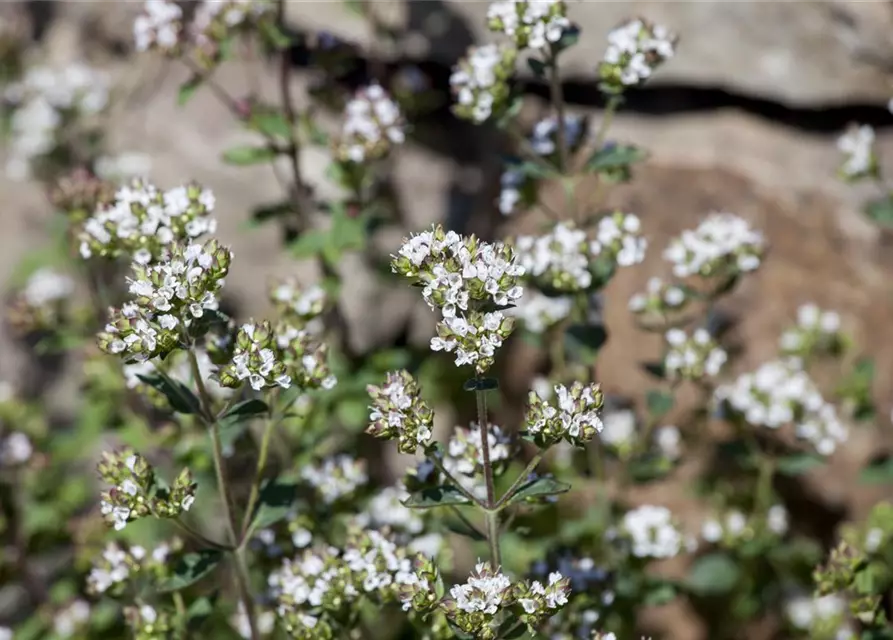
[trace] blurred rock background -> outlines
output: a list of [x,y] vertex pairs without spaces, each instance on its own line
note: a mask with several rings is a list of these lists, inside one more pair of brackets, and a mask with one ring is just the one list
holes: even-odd
[[[797,307],[809,301],[840,312],[844,326],[877,362],[875,397],[881,421],[889,425],[893,377],[893,258],[890,235],[874,226],[860,211],[873,186],[848,187],[837,179],[836,137],[853,120],[876,127],[880,157],[893,163],[893,117],[886,108],[893,91],[893,2],[810,1],[594,2],[569,0],[571,17],[583,28],[580,44],[567,55],[566,94],[574,110],[590,114],[597,127],[600,102],[593,78],[607,32],[625,17],[638,14],[665,25],[681,36],[678,57],[663,67],[649,86],[632,94],[608,136],[651,150],[651,158],[630,183],[612,191],[610,203],[641,215],[651,251],[645,263],[618,276],[606,292],[605,315],[611,338],[600,365],[603,387],[610,393],[640,397],[647,382],[636,363],[657,356],[660,344],[635,332],[626,302],[651,276],[669,274],[659,255],[668,240],[712,210],[734,211],[764,231],[772,249],[763,269],[740,289],[724,310],[736,320],[735,339],[747,346],[739,367],[752,367],[772,356],[780,330],[792,321]],[[0,3],[0,15],[28,33],[30,60],[64,62],[81,59],[110,72],[116,87],[108,131],[111,153],[144,153],[152,160],[152,180],[167,187],[193,178],[216,192],[222,239],[233,246],[237,262],[228,283],[241,316],[264,313],[266,278],[275,273],[313,273],[281,251],[281,234],[274,225],[247,230],[245,223],[254,207],[282,196],[269,167],[233,168],[219,162],[222,151],[245,138],[227,112],[205,88],[185,107],[176,106],[177,87],[189,76],[184,69],[151,55],[134,55],[130,29],[141,2],[6,2]],[[491,38],[484,27],[487,3],[429,0],[370,2],[364,19],[337,0],[290,2],[289,21],[298,32],[327,31],[356,45],[363,71],[357,76],[417,72],[445,96],[450,67],[470,44]],[[505,233],[494,203],[500,171],[498,154],[507,144],[496,132],[459,122],[445,106],[416,124],[415,138],[396,155],[393,183],[407,231],[438,221],[485,234]],[[348,279],[343,301],[356,349],[366,350],[389,344],[403,333],[424,341],[432,320],[411,291],[386,289],[357,259],[344,260]],[[854,476],[867,459],[893,444],[893,438],[855,430],[850,444],[833,457],[832,470],[798,488],[807,504],[820,503],[836,518],[861,516],[884,491],[857,486]],[[53,213],[37,183],[13,183],[0,175],[0,284],[5,286],[21,259],[46,243],[46,224]],[[273,98],[277,72],[267,61],[225,64],[216,79],[238,96],[256,82]],[[0,331],[0,378],[18,378],[29,371],[25,355]],[[519,346],[512,355],[510,389],[523,390],[536,365],[536,355]],[[307,177],[325,193],[324,157],[310,149],[303,159]],[[297,62],[290,78],[299,96],[314,74]],[[547,92],[530,77],[530,113],[543,109]],[[671,637],[697,638],[697,625],[681,615]],[[684,498],[671,485],[654,489],[650,499],[676,503]],[[64,406],[76,391],[62,383],[46,401]],[[379,237],[375,244],[388,253],[397,246],[400,234]]]

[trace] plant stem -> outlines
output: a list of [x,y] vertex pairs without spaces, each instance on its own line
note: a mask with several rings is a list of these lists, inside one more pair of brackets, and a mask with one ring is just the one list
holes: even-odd
[[593,143],[595,151],[598,151],[604,143],[609,129],[612,123],[614,115],[622,101],[622,96],[610,96],[603,112],[602,120],[598,129]]
[[496,503],[494,506],[495,509],[499,509],[505,506],[508,501],[540,462],[544,455],[544,451],[540,450],[528,464],[524,470],[517,478],[501,498]]
[[499,515],[495,509],[495,492],[492,463],[490,457],[489,434],[486,400],[486,391],[478,390],[476,394],[479,427],[481,435],[483,467],[487,495],[486,504],[487,536],[490,549],[491,565],[494,569],[500,566],[501,560],[499,541]]
[[280,422],[280,418],[276,416],[271,416],[266,423],[262,437],[258,460],[249,498],[246,510],[244,514],[240,539],[240,545],[244,543],[249,530],[254,509],[259,496],[260,485],[263,477],[268,457],[270,443],[273,432]]
[[236,548],[234,552],[236,581],[240,599],[244,607],[250,630],[250,640],[259,640],[255,617],[254,603],[250,591],[248,573],[244,563],[243,552],[237,532],[237,523],[232,506],[231,486],[226,475],[218,422],[213,414],[211,398],[203,382],[195,351],[189,348],[188,353],[191,371],[197,388],[202,410],[202,417],[211,436],[213,457],[219,493],[224,506],[231,544]]
[[553,49],[550,59],[549,64],[551,84],[551,100],[556,113],[557,123],[556,137],[557,139],[559,168],[562,173],[567,170],[568,162],[568,144],[565,126],[565,103],[558,62],[558,53]]

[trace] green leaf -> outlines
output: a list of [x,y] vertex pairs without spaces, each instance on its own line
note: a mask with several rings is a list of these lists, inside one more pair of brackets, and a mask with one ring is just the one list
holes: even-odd
[[163,593],[182,590],[200,580],[214,570],[222,558],[222,552],[209,549],[193,553],[187,553],[178,561],[174,568],[173,575],[159,584],[158,592]]
[[859,477],[859,482],[863,484],[884,484],[893,483],[893,457],[886,455],[877,459],[873,460],[865,467],[862,470]]
[[499,388],[498,380],[494,378],[484,377],[477,377],[466,380],[462,387],[466,391],[482,391],[495,390]]
[[264,401],[255,398],[238,403],[230,408],[223,414],[219,418],[220,421],[229,420],[242,421],[266,414],[270,413],[270,408]]
[[244,223],[245,227],[250,229],[255,228],[269,221],[287,216],[295,212],[294,205],[291,201],[283,201],[281,202],[258,206],[252,210],[250,219]]
[[297,499],[297,486],[293,483],[274,481],[270,481],[261,489],[258,500],[258,506],[251,524],[251,531],[266,528],[284,519],[292,509]]
[[186,611],[186,622],[189,630],[195,632],[202,626],[213,613],[219,593],[215,593],[210,596],[201,597],[195,600]]
[[610,144],[595,151],[589,158],[584,166],[584,170],[592,174],[599,174],[609,182],[615,183],[628,180],[631,174],[631,165],[648,158],[647,152],[632,145],[616,145]]
[[796,476],[801,475],[819,467],[824,466],[825,462],[824,458],[815,454],[803,453],[796,453],[790,455],[784,456],[777,459],[776,464],[777,471],[783,475],[792,476]]
[[893,193],[882,198],[870,201],[865,207],[864,211],[868,218],[882,227],[889,227],[893,228]]
[[658,606],[665,605],[676,599],[677,591],[674,585],[668,582],[663,582],[651,586],[646,593],[644,599],[644,604],[648,606]]
[[187,104],[201,85],[203,81],[201,76],[196,75],[180,85],[178,90],[177,101],[178,106],[183,106]]
[[672,393],[655,389],[650,389],[646,394],[646,404],[648,411],[653,417],[658,418],[669,412],[674,407],[674,397]]
[[246,166],[272,162],[277,156],[277,151],[267,146],[250,146],[245,145],[230,148],[222,153],[222,159],[225,163],[237,166]]
[[152,387],[162,393],[166,398],[171,408],[176,412],[186,414],[199,414],[201,410],[199,400],[192,391],[183,384],[165,375],[156,374],[146,375],[138,374],[138,378],[144,383]]
[[366,220],[361,216],[348,216],[343,207],[338,209],[333,213],[332,223],[332,227],[329,237],[334,247],[340,251],[362,249],[365,243],[366,235]]
[[547,64],[541,60],[534,58],[528,58],[527,61],[528,66],[535,77],[540,78],[545,78],[546,74]]
[[526,161],[514,164],[510,167],[522,174],[526,177],[534,180],[541,179],[550,179],[558,176],[558,170],[550,165],[544,158],[542,162]]
[[590,358],[597,354],[599,350],[606,342],[608,338],[608,334],[606,328],[602,325],[574,324],[569,327],[565,334],[565,347],[569,354],[573,355],[576,354],[585,358]]
[[275,49],[280,50],[284,50],[291,46],[291,38],[285,33],[273,22],[266,20],[260,23],[260,28],[261,34],[266,42]]
[[442,486],[426,488],[411,494],[402,504],[409,508],[423,509],[444,506],[469,504],[471,501],[461,492],[455,487],[445,485]]
[[293,242],[289,246],[289,251],[295,258],[305,258],[314,257],[322,253],[328,244],[330,233],[326,230],[313,229],[304,232]]
[[722,595],[731,592],[736,585],[741,575],[740,569],[736,561],[726,553],[712,553],[696,559],[684,583],[687,589],[698,595],[704,596],[709,595]]
[[508,501],[508,504],[513,504],[524,501],[531,498],[538,498],[555,495],[567,492],[571,487],[571,485],[557,480],[551,477],[538,477],[532,481],[522,485]]
[[576,44],[580,37],[580,29],[577,25],[572,25],[565,29],[560,39],[552,45],[552,49],[556,53],[560,52]]
[[249,123],[250,128],[270,137],[276,137],[288,139],[291,137],[292,130],[288,122],[282,113],[277,111],[259,111],[252,114]]

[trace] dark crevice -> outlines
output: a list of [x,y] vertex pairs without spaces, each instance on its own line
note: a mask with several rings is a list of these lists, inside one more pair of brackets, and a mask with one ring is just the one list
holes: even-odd
[[[702,86],[684,83],[673,84],[656,82],[628,92],[622,106],[623,111],[640,115],[657,117],[715,112],[723,110],[736,110],[803,132],[825,134],[837,133],[853,122],[872,125],[877,128],[893,127],[893,117],[885,105],[865,103],[833,104],[816,104],[812,106],[794,106],[775,99],[748,95],[723,86]],[[406,68],[414,68],[421,72],[434,91],[448,97],[450,89],[451,65],[427,59],[405,59],[394,62],[383,62],[362,57],[358,49],[348,46],[355,54],[343,67],[347,70],[336,79],[350,89],[358,88],[375,78],[385,84]],[[593,79],[570,77],[564,83],[565,98],[571,105],[579,107],[603,108],[606,100]],[[526,95],[533,95],[548,100],[549,90],[546,83],[538,81],[518,81],[517,89]],[[315,57],[310,47],[302,46],[293,49],[293,60],[296,67],[309,67]],[[447,99],[443,107],[427,115],[430,120],[442,121],[449,108]]]

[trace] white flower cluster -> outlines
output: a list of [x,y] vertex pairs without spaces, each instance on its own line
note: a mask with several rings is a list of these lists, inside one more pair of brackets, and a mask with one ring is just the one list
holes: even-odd
[[276,348],[276,335],[268,322],[259,323],[247,322],[240,327],[236,340],[236,344],[231,363],[221,374],[220,381],[223,386],[234,387],[246,380],[254,390],[258,391],[266,387],[274,387],[289,388],[292,384],[292,378],[287,372],[287,368]]
[[537,236],[519,236],[514,242],[518,255],[518,261],[528,275],[538,283],[552,289],[563,291],[576,291],[588,288],[592,283],[593,278],[589,268],[595,254],[593,246],[587,238],[586,232],[570,223],[557,223],[548,234]]
[[124,529],[128,523],[139,519],[151,514],[159,518],[175,518],[190,509],[194,502],[197,486],[193,481],[189,470],[184,468],[169,488],[156,488],[154,469],[143,457],[128,450],[120,453],[103,452],[103,458],[98,465],[99,476],[111,488],[101,493],[100,510],[106,521],[118,531]]
[[489,44],[470,47],[467,55],[451,73],[450,84],[458,102],[453,108],[457,115],[478,124],[482,123],[501,110],[509,96],[508,80],[513,72],[516,56],[516,49],[509,46]]
[[118,585],[122,585],[135,574],[145,568],[165,566],[173,550],[170,544],[163,543],[156,547],[150,552],[141,546],[135,545],[123,550],[116,542],[110,542],[94,565],[91,569],[87,578],[87,588],[90,593],[98,595],[114,589]]
[[687,298],[685,290],[674,284],[666,283],[657,277],[652,277],[647,281],[646,292],[633,295],[629,301],[629,308],[631,312],[638,314],[650,312],[655,313],[665,313],[672,310],[678,310],[686,304]]
[[518,601],[526,614],[538,617],[551,614],[568,603],[569,582],[560,572],[554,571],[549,574],[546,586],[535,579],[525,591],[518,595]]
[[367,391],[373,400],[370,409],[370,424],[366,432],[375,437],[398,440],[398,449],[401,453],[412,454],[420,447],[425,447],[430,444],[433,433],[433,411],[421,398],[419,386],[413,377],[405,370],[388,373],[385,384],[380,387],[368,384]]
[[547,296],[537,290],[533,289],[527,291],[525,295],[520,299],[516,307],[509,310],[510,314],[520,320],[526,330],[535,334],[542,334],[561,321],[569,317],[572,311],[574,302],[571,296]]
[[603,425],[599,415],[603,402],[603,396],[598,385],[585,385],[576,381],[570,389],[562,385],[556,385],[554,389],[557,402],[557,407],[540,397],[536,391],[529,392],[528,408],[525,422],[528,433],[534,437],[540,447],[547,447],[564,440],[575,446],[582,446],[602,431]]
[[143,13],[135,19],[133,29],[135,44],[137,51],[145,51],[154,48],[166,53],[172,53],[179,44],[183,26],[183,13],[181,7],[171,0],[146,0],[143,6]]
[[[549,116],[536,122],[533,127],[530,138],[531,147],[534,152],[542,156],[552,156],[557,150],[557,140],[559,128],[557,116]],[[576,114],[565,114],[564,119],[564,131],[565,141],[568,149],[573,149],[581,142],[584,132],[583,126],[584,122],[583,118]]]
[[375,598],[378,602],[396,600],[400,587],[414,582],[413,563],[406,551],[379,531],[350,532],[345,548],[308,549],[295,559],[286,559],[280,568],[271,575],[268,582],[279,604],[278,612],[288,630],[293,632],[297,628],[315,627],[322,622],[313,615],[325,609],[343,610],[344,603],[351,603],[364,596]]
[[496,0],[489,6],[487,14],[488,25],[491,31],[502,33],[509,37],[518,48],[543,49],[549,45],[557,43],[561,38],[565,30],[570,27],[570,21],[565,17],[566,9],[564,0]]
[[635,442],[637,421],[635,412],[631,410],[623,410],[606,412],[602,418],[603,427],[599,437],[600,441],[604,444],[620,451],[626,450]]
[[807,441],[822,455],[831,455],[848,437],[848,430],[838,417],[835,407],[824,400],[819,390],[801,366],[801,362],[795,359],[770,361],[762,365],[754,372],[743,374],[733,384],[720,387],[715,393],[717,400],[726,403],[728,407],[752,425],[776,429],[792,423],[796,436]]
[[518,283],[525,270],[517,262],[512,248],[500,243],[485,243],[472,236],[467,238],[438,226],[432,230],[409,237],[391,262],[392,270],[422,285],[422,294],[429,307],[442,310],[443,320],[437,326],[438,335],[431,340],[431,350],[455,353],[455,365],[474,364],[478,374],[485,372],[493,363],[495,352],[514,328],[514,319],[497,308],[508,306],[522,297],[523,289]]
[[211,191],[196,185],[181,186],[165,191],[145,181],[139,179],[119,188],[111,205],[99,207],[84,223],[79,235],[81,255],[85,260],[95,255],[112,258],[124,255],[139,264],[147,264],[163,255],[174,243],[191,241],[216,231],[217,221],[211,215],[215,205],[215,197]]
[[299,319],[307,321],[317,318],[324,311],[328,298],[326,291],[321,287],[317,285],[306,287],[299,285],[297,281],[292,279],[288,279],[276,283],[271,289],[270,297],[273,302],[282,312],[295,316]]
[[[725,513],[724,517],[711,517],[702,524],[701,534],[705,541],[712,543],[717,543],[721,542],[726,545],[734,545],[747,532],[748,527],[755,528],[748,520],[747,516],[738,509],[731,509]],[[763,520],[765,529],[775,535],[782,536],[789,530],[789,514],[785,507],[779,503],[769,508]]]
[[527,184],[527,179],[523,171],[516,168],[508,167],[502,173],[500,179],[500,192],[498,202],[498,207],[501,214],[507,216],[513,213],[524,198],[523,190]]
[[[274,632],[276,621],[276,616],[273,611],[265,610],[259,610],[256,606],[255,611],[255,621],[258,633],[262,636],[268,636]],[[244,604],[240,601],[236,612],[230,620],[231,624],[241,637],[246,640],[250,640],[251,636],[251,628],[249,619],[245,610]]]
[[6,175],[15,180],[25,180],[31,175],[31,161],[54,151],[59,141],[59,135],[63,128],[78,118],[95,115],[103,110],[108,102],[110,81],[108,75],[81,63],[72,63],[63,68],[35,67],[28,70],[21,81],[9,84],[3,90],[2,99],[14,106],[9,124],[11,139],[7,152]]
[[608,46],[603,59],[599,66],[599,70],[603,85],[616,92],[641,84],[651,77],[655,69],[665,61],[673,57],[675,53],[676,37],[663,26],[651,24],[641,19],[633,19],[612,30],[608,36]]
[[785,612],[791,625],[799,630],[811,632],[821,632],[820,637],[834,638],[836,640],[853,640],[857,637],[853,629],[847,621],[848,603],[844,598],[836,594],[830,594],[825,596],[801,595],[790,598],[785,604]]
[[70,276],[58,272],[50,268],[41,268],[34,272],[28,279],[21,293],[25,302],[32,308],[40,308],[67,298],[74,292],[74,281]]
[[53,630],[57,637],[61,639],[68,638],[73,636],[86,625],[89,620],[91,612],[91,607],[87,601],[80,599],[76,599],[55,613],[53,619]]
[[675,379],[699,380],[704,377],[712,378],[717,376],[728,358],[727,353],[719,346],[706,329],[702,328],[696,329],[690,337],[683,329],[673,328],[666,332],[665,337],[668,347],[664,361],[664,365],[668,378]]
[[301,478],[313,488],[325,504],[332,504],[341,499],[349,496],[369,481],[364,462],[343,454],[323,459],[319,464],[305,466],[301,471]]
[[218,308],[217,294],[223,285],[232,255],[228,249],[211,240],[203,245],[173,246],[167,260],[147,267],[133,263],[134,277],[127,279],[133,300],[114,312],[104,332],[99,334],[99,346],[108,353],[120,355],[130,360],[145,361],[169,353],[180,345],[183,330],[187,330],[209,310],[213,311]]
[[0,463],[4,467],[9,467],[26,464],[33,454],[33,446],[30,440],[26,434],[19,432],[12,432],[7,434],[4,438],[0,439]]
[[[477,422],[471,422],[469,428],[457,427],[449,441],[443,463],[445,468],[452,474],[462,479],[467,478],[470,482],[464,484],[467,489],[480,498],[486,497],[486,487],[483,481],[483,442],[482,431]],[[498,473],[510,459],[512,454],[511,439],[500,427],[491,423],[487,430],[487,439],[491,464]]]
[[787,330],[780,336],[780,350],[784,355],[807,356],[817,348],[833,348],[839,345],[841,341],[840,329],[841,323],[839,314],[834,311],[823,311],[814,304],[810,303],[799,307],[797,314],[797,326]]
[[742,272],[749,272],[757,269],[760,265],[765,243],[761,232],[753,230],[745,220],[731,213],[713,213],[703,220],[695,230],[687,230],[671,242],[664,253],[664,258],[673,264],[673,272],[676,277],[684,278],[690,276],[699,275],[704,277],[727,276]]
[[845,155],[845,159],[840,169],[840,173],[844,178],[853,180],[874,175],[878,170],[877,159],[874,147],[876,137],[874,129],[869,125],[852,125],[837,141],[838,150]]
[[197,7],[190,30],[198,46],[206,46],[219,36],[214,33],[215,27],[218,23],[228,30],[234,29],[250,22],[273,10],[273,3],[266,0],[205,0]]
[[673,425],[663,425],[656,429],[654,435],[654,441],[658,449],[664,457],[672,461],[678,460],[682,454],[682,437],[679,429]]
[[424,521],[417,510],[403,506],[403,502],[410,496],[402,483],[395,486],[385,487],[373,496],[364,510],[356,516],[355,521],[360,528],[367,529],[379,529],[386,528],[396,532],[404,532],[412,536],[416,536],[424,530]]
[[344,161],[359,163],[383,158],[393,146],[402,144],[405,140],[404,123],[399,107],[379,84],[372,84],[359,90],[346,105],[341,137],[335,154]]
[[269,12],[272,8],[271,3],[265,0],[204,0],[197,3],[190,24],[185,21],[182,9],[172,0],[145,0],[143,11],[135,20],[133,30],[136,49],[141,52],[155,49],[167,55],[175,55],[180,51],[181,45],[193,44],[206,49],[223,39],[233,30]]
[[455,585],[450,588],[450,594],[458,609],[467,613],[483,613],[491,616],[496,614],[505,601],[510,599],[512,588],[511,580],[504,574],[499,571],[493,571],[487,563],[478,563],[465,583]]
[[677,555],[691,546],[676,526],[672,513],[668,508],[654,505],[645,505],[627,512],[624,516],[621,525],[621,531],[628,536],[632,544],[631,551],[634,556],[642,558],[669,558]]
[[626,214],[618,212],[600,219],[597,229],[596,238],[591,247],[592,254],[598,257],[609,256],[612,262],[616,262],[617,266],[631,266],[643,262],[648,241],[640,235],[641,225],[639,218],[633,214]]

